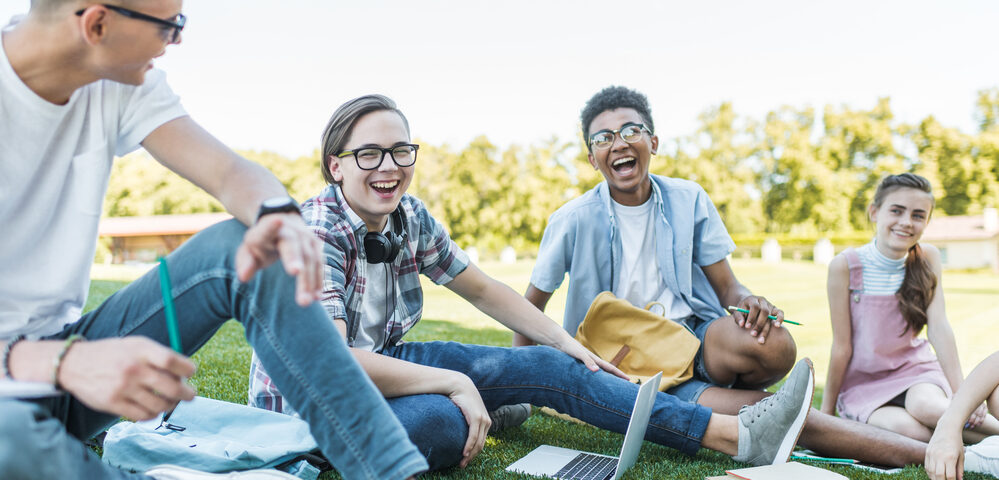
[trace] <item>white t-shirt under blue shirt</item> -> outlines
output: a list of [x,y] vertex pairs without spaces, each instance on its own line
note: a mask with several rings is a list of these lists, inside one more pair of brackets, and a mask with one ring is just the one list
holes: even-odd
[[167,85],[162,71],[150,70],[142,86],[130,86],[106,80],[98,81],[76,90],[65,105],[55,105],[38,96],[15,73],[0,42],[0,224],[4,228],[0,240],[0,340],[21,333],[33,336],[56,334],[66,325],[79,319],[89,286],[89,273],[96,247],[98,223],[114,155],[124,155],[136,149],[146,136],[162,124],[186,114],[175,95]]
[[651,195],[646,202],[638,206],[625,206],[611,199],[612,206],[621,238],[623,250],[621,272],[613,291],[616,297],[628,300],[631,304],[641,308],[654,301],[663,304],[665,317],[679,319],[691,315],[692,311],[686,303],[674,295],[665,285],[659,271],[659,265],[656,259],[655,216],[655,203]]

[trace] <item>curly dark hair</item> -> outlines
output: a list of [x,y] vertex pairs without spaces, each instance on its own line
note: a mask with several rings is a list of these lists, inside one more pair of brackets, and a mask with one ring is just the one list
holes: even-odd
[[646,96],[638,91],[621,86],[609,86],[600,91],[588,100],[581,113],[580,119],[584,141],[589,149],[590,125],[595,117],[605,111],[621,108],[632,108],[641,116],[643,121],[651,132],[655,131],[651,115],[651,110]]

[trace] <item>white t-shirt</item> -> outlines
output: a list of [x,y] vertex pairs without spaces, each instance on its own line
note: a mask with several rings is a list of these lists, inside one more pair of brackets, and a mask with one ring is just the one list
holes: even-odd
[[[391,263],[367,264],[366,275],[367,281],[362,299],[361,319],[352,347],[368,351],[377,352],[381,350],[386,338],[386,329],[389,323],[390,315],[395,315],[396,308],[399,304],[397,282],[391,271]],[[393,220],[390,216],[382,233],[391,232]]]
[[611,201],[622,243],[623,258],[621,264],[621,271],[613,292],[616,297],[625,299],[639,308],[644,308],[650,302],[655,301],[661,303],[665,308],[665,316],[672,319],[680,319],[692,314],[690,307],[667,288],[660,275],[656,252],[655,223],[655,204],[651,195],[644,204],[637,206],[628,206],[622,205],[612,199]]
[[177,97],[166,84],[164,72],[149,70],[144,84],[137,87],[104,80],[87,85],[74,92],[66,105],[55,105],[38,96],[16,75],[0,43],[0,223],[4,231],[0,235],[0,339],[21,333],[37,337],[52,334],[79,319],[89,286],[89,273],[96,247],[98,223],[114,155],[124,155],[136,149],[144,138],[162,124],[186,114]]

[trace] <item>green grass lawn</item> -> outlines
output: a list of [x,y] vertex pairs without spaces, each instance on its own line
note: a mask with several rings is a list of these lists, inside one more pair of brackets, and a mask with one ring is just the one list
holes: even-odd
[[[763,295],[785,310],[787,318],[800,322],[804,326],[789,326],[796,340],[800,356],[810,356],[814,362],[817,378],[815,406],[821,404],[821,388],[825,379],[831,335],[825,291],[826,268],[805,262],[787,262],[774,266],[757,260],[734,259],[733,267],[739,279],[757,294]],[[528,476],[506,473],[504,468],[542,443],[617,456],[623,436],[546,416],[536,411],[522,427],[506,430],[488,438],[485,449],[468,468],[451,470],[425,476],[429,478],[465,479],[532,478]],[[999,347],[993,341],[994,333],[990,328],[999,312],[999,276],[983,273],[947,272],[944,283],[948,316],[955,333],[965,373]],[[405,338],[411,341],[442,339],[489,345],[510,345],[511,332],[481,313],[445,288],[424,281],[425,297],[424,318]],[[191,382],[203,396],[239,403],[246,403],[250,350],[244,338],[241,324],[230,322],[193,358],[200,368]],[[723,474],[724,470],[743,466],[718,453],[704,450],[694,457],[688,457],[670,449],[646,442],[637,463],[625,477],[632,479],[687,478],[702,479],[706,476]],[[141,272],[137,269],[95,266],[87,309],[92,308]],[[521,292],[525,291],[533,263],[523,261],[510,265],[488,262],[480,265],[486,272]],[[926,479],[920,467],[909,467],[898,475],[881,475],[846,467],[831,467],[851,479]],[[547,313],[557,321],[561,322],[565,287],[551,299]],[[972,480],[990,478],[969,473],[965,478]],[[334,472],[320,478],[339,478]]]

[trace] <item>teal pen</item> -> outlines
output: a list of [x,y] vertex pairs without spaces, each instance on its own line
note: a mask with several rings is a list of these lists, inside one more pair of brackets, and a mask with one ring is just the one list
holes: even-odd
[[[159,267],[159,274],[168,334],[171,346],[174,351],[178,353],[182,353],[182,348],[180,338],[172,296],[172,288],[165,258],[160,258]],[[172,427],[167,422],[175,409],[171,409],[165,412],[160,426]]]
[[178,327],[172,297],[171,286],[168,268],[165,259],[161,258],[159,264],[159,272],[162,296],[163,297],[165,314],[168,333],[170,343],[173,350],[178,353],[182,353],[182,349]]
[[[736,311],[747,314],[750,313],[748,310],[740,308],[733,306],[728,306],[727,308],[732,311]],[[803,324],[797,322],[791,321],[785,318],[782,322],[800,326]],[[768,318],[772,320],[776,320],[778,318],[772,315],[769,315]]]
[[813,456],[807,456],[791,455],[789,459],[796,460],[809,460],[830,463],[853,464],[857,463],[857,461],[853,459],[843,458],[833,458]]

